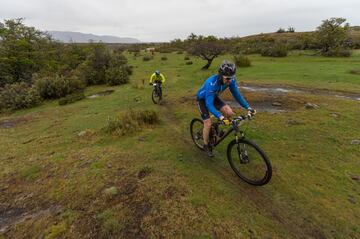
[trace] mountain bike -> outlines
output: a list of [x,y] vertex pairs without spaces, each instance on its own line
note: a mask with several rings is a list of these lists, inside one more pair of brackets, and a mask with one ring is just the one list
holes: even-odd
[[[240,126],[247,120],[253,119],[252,115],[244,115],[232,119],[230,124],[227,129],[224,130],[219,126],[224,125],[220,120],[212,123],[209,136],[209,145],[213,148],[222,142],[230,133],[234,132],[235,139],[234,139],[228,144],[227,151],[227,158],[230,165],[236,175],[246,182],[252,185],[261,186],[267,184],[270,180],[272,176],[272,168],[271,163],[262,149],[252,141],[246,138],[244,131],[240,130]],[[190,131],[192,139],[195,144],[199,149],[203,150],[204,143],[203,140],[203,120],[194,117],[190,124]]]
[[153,83],[153,88],[154,86],[152,93],[152,100],[154,104],[158,104],[161,103],[162,97],[162,88],[160,83]]

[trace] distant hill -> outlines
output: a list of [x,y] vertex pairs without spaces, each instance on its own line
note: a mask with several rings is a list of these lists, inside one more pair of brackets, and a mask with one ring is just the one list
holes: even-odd
[[53,39],[66,43],[74,42],[79,43],[87,43],[90,41],[109,43],[141,43],[141,41],[135,38],[118,37],[114,36],[105,35],[101,36],[92,34],[86,34],[78,32],[58,31],[48,31],[48,32],[53,38]]

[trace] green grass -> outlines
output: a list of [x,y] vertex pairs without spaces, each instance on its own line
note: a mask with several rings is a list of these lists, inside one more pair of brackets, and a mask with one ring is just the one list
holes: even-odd
[[[0,203],[7,202],[11,208],[23,208],[31,214],[55,206],[61,208],[61,213],[47,212],[20,223],[5,234],[5,238],[60,237],[78,238],[82,237],[157,238],[355,238],[360,232],[360,194],[359,183],[351,179],[349,175],[360,175],[360,146],[350,144],[351,140],[359,138],[359,102],[328,96],[306,95],[292,95],[288,96],[300,102],[293,111],[279,114],[259,113],[255,120],[246,125],[248,137],[256,141],[268,155],[274,167],[274,174],[270,184],[263,187],[253,187],[242,182],[231,170],[225,156],[230,137],[216,148],[216,158],[209,159],[193,145],[188,130],[190,119],[199,117],[196,105],[192,98],[204,80],[215,72],[222,59],[231,57],[223,56],[216,59],[208,72],[200,70],[205,61],[192,57],[193,65],[186,65],[183,54],[155,54],[154,59],[144,62],[141,55],[135,59],[132,55],[127,55],[130,64],[134,66],[134,73],[129,84],[116,87],[99,86],[86,88],[85,96],[108,89],[114,89],[115,93],[102,97],[82,100],[65,106],[58,106],[56,101],[50,101],[36,108],[16,112],[3,118],[25,117],[27,121],[9,129],[0,129],[0,191]],[[357,51],[351,58],[325,58],[306,55],[302,52],[295,52],[286,58],[276,59],[251,55],[252,66],[238,71],[238,81],[255,84],[286,85],[360,93],[360,83],[357,75],[348,73],[353,69],[359,69],[360,55]],[[107,119],[131,110],[154,110],[160,117],[160,122],[151,126],[146,126],[119,136],[107,134],[101,130],[107,125]],[[164,105],[154,105],[151,100],[151,87],[147,85],[150,74],[156,69],[160,69],[167,79],[164,88],[165,100]],[[302,106],[306,101],[320,105],[319,110],[307,110]],[[245,94],[250,104],[261,96],[254,94]],[[85,130],[95,132],[88,137],[79,137],[78,133]],[[287,124],[292,120],[302,121],[299,125]],[[336,111],[338,118],[331,116]],[[168,57],[166,61],[160,59],[164,56]]]

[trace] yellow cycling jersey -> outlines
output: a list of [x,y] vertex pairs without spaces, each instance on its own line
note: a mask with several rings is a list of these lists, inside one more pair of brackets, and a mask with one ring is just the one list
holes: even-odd
[[160,75],[156,75],[156,73],[153,73],[150,78],[150,79],[149,83],[153,83],[158,81],[159,82],[163,83],[165,82],[165,78],[163,74],[161,72]]

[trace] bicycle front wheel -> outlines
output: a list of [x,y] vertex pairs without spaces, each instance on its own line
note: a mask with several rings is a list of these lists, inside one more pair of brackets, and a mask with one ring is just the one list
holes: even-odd
[[155,88],[152,92],[152,100],[154,104],[158,104],[161,100],[161,96],[159,95],[157,90]]
[[203,121],[199,119],[196,118],[192,120],[190,124],[190,132],[192,139],[195,144],[199,149],[203,150],[204,145],[203,136]]
[[235,139],[229,143],[227,150],[227,157],[231,167],[238,177],[239,177],[246,182],[252,185],[261,186],[267,184],[270,180],[272,176],[272,167],[270,162],[268,158],[261,148],[251,141],[244,139],[240,139],[237,143]]

